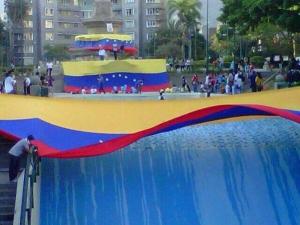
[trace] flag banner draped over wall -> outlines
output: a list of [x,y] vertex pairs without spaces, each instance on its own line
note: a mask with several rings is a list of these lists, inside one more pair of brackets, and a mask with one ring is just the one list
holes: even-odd
[[106,154],[120,149],[144,137],[196,124],[247,119],[258,119],[262,117],[278,116],[300,124],[300,102],[298,98],[300,91],[300,87],[277,91],[272,91],[228,97],[222,97],[207,99],[173,100],[165,101],[98,101],[41,98],[35,97],[4,95],[0,95],[0,135],[17,140],[32,134],[37,139],[33,142],[38,148],[39,155],[43,157],[64,158],[86,157]]
[[[113,45],[117,45],[119,51],[123,51],[127,54],[131,55],[135,55],[137,51],[137,48],[135,47],[133,39],[131,35],[119,34],[88,34],[86,35],[80,35],[75,37],[75,41],[73,45],[70,49],[71,51],[82,50],[97,51],[101,48],[107,51],[113,51]],[[112,25],[109,29],[113,29]]]
[[153,60],[122,60],[90,61],[68,62],[63,62],[64,78],[64,90],[67,92],[78,92],[82,89],[89,89],[94,88],[99,89],[98,76],[103,75],[103,86],[106,91],[111,92],[115,87],[119,92],[122,88],[127,92],[132,92],[132,87],[135,88],[138,82],[142,82],[142,92],[155,92],[169,87],[169,77],[166,71],[166,64],[164,59],[155,59]]

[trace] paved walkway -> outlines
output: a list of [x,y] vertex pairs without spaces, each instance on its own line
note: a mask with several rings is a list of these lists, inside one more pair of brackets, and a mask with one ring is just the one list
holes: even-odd
[[[105,100],[158,100],[160,95],[156,92],[146,92],[148,93],[136,94],[113,94],[109,93],[105,94],[80,94],[58,93],[54,93],[53,97],[58,98],[72,98],[85,99],[100,100],[98,99]],[[171,99],[185,99],[206,98],[206,93],[165,93],[164,96],[166,100]],[[225,96],[221,94],[212,94],[211,96],[213,97],[220,96]]]

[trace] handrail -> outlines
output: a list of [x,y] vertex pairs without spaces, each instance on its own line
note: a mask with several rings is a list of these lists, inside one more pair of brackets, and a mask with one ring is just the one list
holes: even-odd
[[26,166],[24,174],[23,191],[22,195],[21,212],[20,221],[20,225],[31,225],[31,212],[34,207],[34,184],[36,181],[36,177],[39,176],[39,171],[40,167],[39,165],[40,161],[40,157],[36,154],[33,148],[31,150],[32,153],[27,155],[27,159]]

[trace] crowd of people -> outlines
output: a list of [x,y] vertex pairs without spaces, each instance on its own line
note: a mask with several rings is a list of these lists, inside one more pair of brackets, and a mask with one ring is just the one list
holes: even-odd
[[[0,93],[11,94],[17,94],[18,86],[17,88],[18,83],[15,74],[15,68],[11,68],[6,71],[4,71],[4,73],[0,80]],[[46,87],[52,90],[53,86],[53,82],[54,80],[52,75],[53,63],[51,62],[47,62],[46,67],[47,67],[46,74],[40,74],[39,69],[38,70],[35,74],[35,76],[39,77],[40,81],[39,83],[42,87]],[[31,80],[32,74],[28,73],[23,74],[25,75],[23,79],[23,94],[26,95],[30,95],[31,93],[31,86],[33,85],[33,81]]]
[[232,69],[230,72],[226,72],[212,73],[207,74],[203,80],[200,80],[198,75],[196,74],[193,75],[189,83],[184,75],[181,78],[181,91],[183,92],[187,91],[188,92],[200,92],[204,93],[205,91],[209,96],[211,92],[212,93],[231,94],[233,95],[243,93],[249,86],[253,92],[259,91],[263,91],[263,78],[261,73],[255,71],[254,67],[255,66],[251,65],[249,71],[242,70],[241,71],[239,67],[236,71]]
[[181,72],[186,71],[192,71],[193,61],[193,59],[184,59],[178,60],[180,59],[169,57],[171,58],[167,58],[167,70],[170,71],[176,71],[180,70]]
[[106,94],[108,90],[109,92],[113,94],[120,94],[118,93],[125,94],[130,94],[128,93],[135,94],[141,94],[142,92],[142,88],[144,85],[144,81],[141,79],[137,79],[134,85],[132,86],[130,86],[126,84],[119,86],[115,86],[107,88],[107,86],[105,89],[105,80],[103,75],[101,74],[99,74],[97,78],[97,85],[93,85],[93,86],[89,88],[87,87],[82,87],[80,91],[81,92],[74,93],[74,92],[71,94]]

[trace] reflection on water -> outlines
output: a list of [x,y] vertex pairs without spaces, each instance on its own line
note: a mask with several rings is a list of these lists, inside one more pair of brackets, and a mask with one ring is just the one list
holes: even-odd
[[295,225],[300,224],[300,125],[276,117],[262,120],[238,122],[186,128],[145,138],[127,147],[123,150],[104,156],[91,158],[71,160],[63,160],[43,159],[42,174],[41,219],[41,225],[200,225],[233,225],[237,224],[282,225]]

